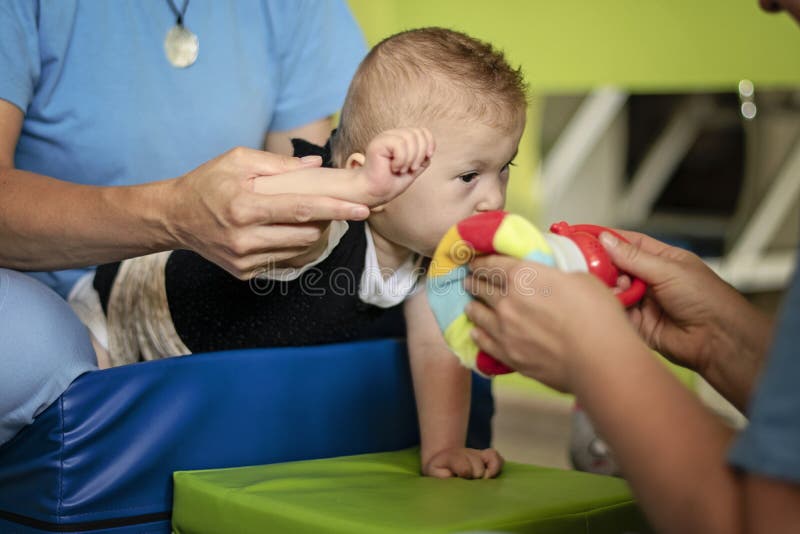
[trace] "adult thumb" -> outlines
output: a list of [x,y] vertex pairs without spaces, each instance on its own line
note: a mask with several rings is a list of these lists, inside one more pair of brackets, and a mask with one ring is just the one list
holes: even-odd
[[638,278],[651,285],[657,283],[666,278],[671,267],[670,261],[660,256],[651,254],[632,244],[608,232],[602,232],[599,237],[600,242],[608,253],[613,263],[624,272]]

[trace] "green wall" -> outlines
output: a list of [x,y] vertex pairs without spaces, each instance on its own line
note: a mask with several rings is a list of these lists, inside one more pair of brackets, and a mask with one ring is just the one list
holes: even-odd
[[370,44],[403,29],[432,25],[438,25],[460,30],[493,43],[505,50],[511,61],[522,65],[535,92],[584,91],[598,85],[615,84],[637,91],[693,90],[698,89],[733,90],[740,79],[749,78],[759,86],[783,87],[800,85],[800,29],[786,14],[772,15],[762,12],[754,0],[574,0],[570,2],[542,0],[348,0]]

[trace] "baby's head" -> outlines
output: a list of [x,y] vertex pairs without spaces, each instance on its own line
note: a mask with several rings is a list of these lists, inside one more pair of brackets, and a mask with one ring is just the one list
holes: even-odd
[[432,132],[436,142],[436,151],[429,166],[404,193],[375,211],[370,218],[370,225],[385,238],[424,256],[431,256],[438,242],[451,225],[477,212],[500,209],[504,206],[510,164],[514,157],[525,123],[527,102],[525,85],[520,71],[509,66],[502,54],[489,45],[461,33],[440,28],[427,28],[404,32],[388,38],[375,46],[363,61],[353,79],[342,111],[340,127],[333,142],[333,154],[336,167],[359,166],[370,141],[382,131],[402,127],[426,127]]

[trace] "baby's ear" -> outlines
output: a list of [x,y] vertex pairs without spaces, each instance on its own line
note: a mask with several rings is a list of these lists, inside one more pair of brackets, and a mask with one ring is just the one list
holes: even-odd
[[350,155],[347,159],[345,165],[345,169],[354,169],[362,167],[364,165],[366,158],[364,154],[356,152]]
[[[356,169],[360,168],[365,164],[366,158],[364,154],[356,152],[350,155],[347,159],[345,163],[345,169]],[[380,212],[384,210],[385,204],[383,205],[375,206],[370,208],[372,213],[376,213]]]

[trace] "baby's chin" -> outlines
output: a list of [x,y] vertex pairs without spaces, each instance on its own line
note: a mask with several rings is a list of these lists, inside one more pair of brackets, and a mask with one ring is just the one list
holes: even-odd
[[438,245],[438,243],[432,245],[430,244],[423,244],[418,247],[414,247],[412,250],[414,253],[426,258],[432,258]]
[[438,245],[438,241],[433,244],[428,236],[412,235],[407,234],[404,236],[398,236],[393,242],[407,250],[410,253],[430,258],[432,257]]
[[441,239],[445,237],[446,231],[434,241],[430,241],[417,243],[410,249],[415,253],[426,258],[432,258],[434,255],[440,243]]
[[404,242],[397,241],[395,243],[401,246],[410,253],[427,258],[432,258],[439,243],[428,243],[416,242],[413,238]]
[[446,235],[446,231],[440,232],[434,230],[428,235],[421,235],[417,234],[413,235],[408,235],[404,241],[403,246],[413,253],[426,258],[432,258],[442,239]]

